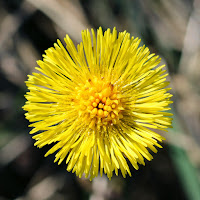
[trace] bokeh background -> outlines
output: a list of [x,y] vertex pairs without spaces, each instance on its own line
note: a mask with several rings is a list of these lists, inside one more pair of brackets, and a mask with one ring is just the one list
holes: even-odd
[[[0,200],[74,200],[78,199],[103,200],[119,200],[123,199],[132,200],[200,200],[200,87],[200,0],[194,0],[0,0]],[[151,51],[161,56],[169,72],[174,102],[172,109],[174,115],[173,128],[164,134],[167,139],[158,153],[151,162],[146,161],[146,166],[136,171],[131,166],[132,177],[123,178],[119,175],[110,181],[104,176],[96,178],[91,182],[84,178],[80,179],[65,170],[65,165],[58,166],[53,163],[54,155],[44,158],[45,153],[49,147],[38,149],[33,146],[34,142],[29,134],[28,122],[24,118],[24,112],[21,107],[25,104],[24,94],[27,90],[24,82],[29,74],[35,70],[37,60],[41,59],[45,50],[53,45],[57,38],[63,39],[68,33],[76,45],[81,41],[81,30],[92,27],[96,29],[100,26],[104,29],[116,27],[120,31],[126,30],[136,37],[140,37],[143,43],[147,45]]]

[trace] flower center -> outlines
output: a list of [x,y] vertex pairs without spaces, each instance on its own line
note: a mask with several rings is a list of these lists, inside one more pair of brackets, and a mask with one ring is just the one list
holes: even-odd
[[117,124],[122,117],[123,117],[122,112],[123,109],[120,98],[120,92],[116,89],[118,88],[109,82],[106,82],[103,77],[99,79],[95,77],[93,80],[89,79],[84,86],[83,84],[82,84],[75,88],[76,92],[76,95],[73,101],[74,101],[74,105],[78,112],[80,118],[89,125],[89,128],[94,129],[96,128],[99,129],[102,127],[106,130],[106,126],[110,125]]

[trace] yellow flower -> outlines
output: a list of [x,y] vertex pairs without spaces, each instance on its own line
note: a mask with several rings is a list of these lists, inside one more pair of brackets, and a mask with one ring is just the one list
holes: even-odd
[[66,49],[58,39],[53,48],[46,50],[43,60],[37,62],[40,67],[35,68],[42,73],[34,73],[30,75],[26,84],[29,90],[26,95],[27,102],[23,108],[28,111],[25,115],[28,120],[33,123],[29,126],[34,127],[30,132],[36,141],[35,145],[40,148],[51,143],[55,143],[53,147],[47,152],[45,156],[56,152],[55,160],[59,165],[66,157],[67,170],[74,172],[80,177],[84,174],[91,180],[98,175],[98,172],[107,174],[109,180],[112,176],[114,170],[117,175],[119,168],[124,178],[127,173],[131,176],[130,170],[126,160],[129,160],[133,167],[137,170],[139,164],[145,165],[144,159],[152,160],[153,158],[149,151],[157,152],[156,147],[162,148],[158,141],[160,142],[165,139],[151,129],[157,129],[164,130],[171,126],[171,114],[165,111],[170,110],[169,106],[172,95],[167,91],[171,89],[166,87],[170,83],[165,81],[167,75],[163,69],[164,65],[157,67],[160,62],[160,58],[150,53],[148,48],[144,46],[139,47],[140,39],[131,37],[129,33],[123,32],[117,33],[115,27],[112,32],[108,29],[103,33],[101,28],[98,28],[96,37],[94,30],[92,29],[92,39],[89,30],[82,31],[82,41],[76,48],[67,34],[65,39],[66,45]]

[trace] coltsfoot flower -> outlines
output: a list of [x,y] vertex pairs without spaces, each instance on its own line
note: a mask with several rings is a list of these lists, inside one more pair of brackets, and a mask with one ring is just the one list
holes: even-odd
[[111,179],[114,170],[117,175],[120,169],[122,174],[125,177],[127,173],[131,175],[127,159],[137,171],[139,164],[145,165],[145,159],[152,160],[153,158],[149,151],[157,152],[156,147],[162,148],[160,144],[164,138],[153,130],[157,129],[164,130],[171,126],[171,114],[165,111],[169,110],[170,99],[172,95],[167,92],[171,89],[166,87],[170,83],[166,81],[166,70],[163,70],[164,66],[157,66],[160,62],[160,58],[150,53],[149,49],[144,46],[139,47],[140,39],[131,37],[129,33],[123,32],[117,33],[115,27],[112,32],[109,28],[103,33],[101,28],[98,28],[96,37],[94,30],[92,28],[91,33],[87,30],[82,31],[82,41],[76,48],[68,35],[64,39],[66,43],[66,49],[58,39],[53,48],[46,50],[42,60],[37,62],[40,67],[35,68],[40,72],[29,75],[26,84],[30,90],[26,95],[27,102],[23,108],[27,111],[26,118],[33,123],[29,126],[34,127],[30,132],[36,141],[35,145],[40,148],[53,142],[54,146],[46,153],[45,157],[56,152],[55,161],[61,164],[66,158],[67,170],[75,172],[80,178],[83,174],[91,180],[98,175],[99,171],[102,176],[103,171]]

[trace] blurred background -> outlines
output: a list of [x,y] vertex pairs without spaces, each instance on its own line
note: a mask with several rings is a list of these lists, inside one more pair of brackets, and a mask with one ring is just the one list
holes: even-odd
[[[123,199],[150,200],[200,200],[200,87],[200,0],[194,0],[61,0],[0,0],[0,200],[74,200],[78,199],[103,200],[119,200]],[[116,27],[120,31],[127,30],[133,36],[142,38],[142,43],[147,45],[151,51],[161,56],[169,71],[174,103],[171,110],[174,114],[173,129],[163,135],[167,138],[159,152],[155,155],[152,162],[146,161],[146,167],[140,166],[138,172],[131,167],[132,176],[124,179],[120,176],[114,176],[110,182],[105,176],[96,178],[91,182],[84,178],[80,179],[65,170],[65,165],[58,166],[53,163],[54,155],[44,158],[45,153],[49,147],[38,149],[33,145],[34,142],[29,134],[28,122],[24,118],[24,112],[21,107],[25,104],[24,94],[27,90],[24,82],[27,78],[27,74],[31,74],[36,66],[36,60],[40,59],[45,50],[53,45],[57,38],[63,39],[68,33],[76,45],[81,41],[81,30],[92,27],[96,29],[100,26],[104,29]]]

